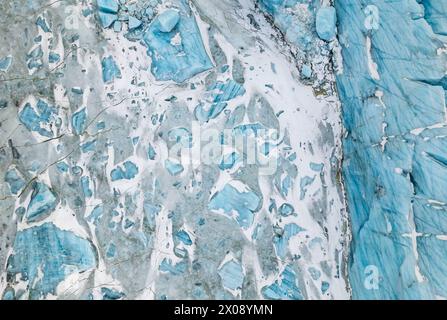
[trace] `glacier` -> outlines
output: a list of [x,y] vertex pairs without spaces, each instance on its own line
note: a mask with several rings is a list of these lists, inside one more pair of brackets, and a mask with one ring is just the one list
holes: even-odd
[[437,0],[91,0],[74,3],[18,0],[1,3],[0,18],[11,23],[0,26],[6,41],[0,48],[0,295],[1,299],[46,299],[115,300],[131,299],[261,299],[284,300],[333,299],[447,299],[446,235],[447,185],[446,121],[447,59],[447,5]]
[[[445,163],[447,141],[445,137],[446,69],[445,40],[446,21],[437,17],[447,17],[447,7],[438,1],[335,1],[339,22],[338,29],[343,61],[343,71],[337,77],[340,99],[343,105],[343,117],[347,135],[344,141],[344,153],[343,170],[351,220],[352,239],[349,268],[349,276],[353,297],[359,299],[432,299],[446,296],[446,276],[442,261],[445,257],[442,251],[445,239],[442,230],[428,227],[434,223],[442,228],[445,222],[442,216],[445,211],[446,195]],[[433,10],[437,10],[437,16],[433,17]],[[376,276],[376,283],[369,282]]]

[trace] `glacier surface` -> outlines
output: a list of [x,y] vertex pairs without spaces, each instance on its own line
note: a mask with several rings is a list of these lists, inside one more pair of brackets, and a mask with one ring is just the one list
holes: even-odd
[[447,298],[446,236],[447,228],[447,138],[445,109],[447,84],[447,5],[438,0],[87,0],[77,3],[20,0],[1,3],[0,18],[10,24],[0,26],[5,42],[0,48],[0,297],[4,299],[292,299],[420,299]]
[[335,2],[339,23],[338,28],[343,60],[343,70],[337,77],[339,95],[343,105],[343,117],[347,135],[344,141],[344,153],[343,170],[349,209],[352,234],[349,268],[349,276],[353,298],[366,299],[430,299],[447,296],[447,275],[443,262],[445,258],[445,205],[447,201],[446,184],[446,91],[445,79],[446,71],[445,32],[447,25],[445,20],[436,17],[447,17],[447,8],[442,1],[356,1],[343,0]]

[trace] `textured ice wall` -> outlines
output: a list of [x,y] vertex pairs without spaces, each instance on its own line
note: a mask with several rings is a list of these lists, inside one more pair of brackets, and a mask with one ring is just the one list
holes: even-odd
[[[331,12],[320,15],[317,32],[318,1],[237,1],[224,0],[130,1],[99,0],[95,1],[3,1],[0,9],[2,43],[0,50],[1,127],[0,174],[4,182],[0,186],[0,291],[4,299],[142,299],[209,298],[324,299],[349,297],[346,280],[347,228],[339,172],[341,131],[339,105],[335,96],[331,59],[333,47]],[[197,134],[211,129],[218,132],[217,142],[221,147],[212,154],[212,163],[182,162],[198,145]],[[249,164],[246,148],[231,143],[231,138],[250,139],[262,156]],[[282,18],[299,21],[290,31],[283,28]],[[268,128],[278,133],[268,137],[261,135]],[[304,46],[297,40],[305,37]]]
[[347,134],[344,144],[344,161],[343,170],[351,220],[352,237],[349,275],[353,298],[370,299],[411,299],[447,297],[446,240],[447,214],[446,210],[447,196],[447,151],[445,101],[447,61],[446,54],[447,9],[446,1],[414,0],[383,1],[379,0],[336,0],[339,40],[342,47],[343,69],[337,76],[339,95],[343,105],[343,116]]

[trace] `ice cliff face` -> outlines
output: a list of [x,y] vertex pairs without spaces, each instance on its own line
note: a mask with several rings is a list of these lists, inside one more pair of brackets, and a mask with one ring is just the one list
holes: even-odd
[[273,299],[422,298],[445,297],[445,230],[445,115],[447,7],[439,1],[287,0],[87,0],[80,2],[15,1],[1,4],[0,17],[10,24],[0,26],[6,44],[0,48],[0,178],[0,293],[3,299]]

